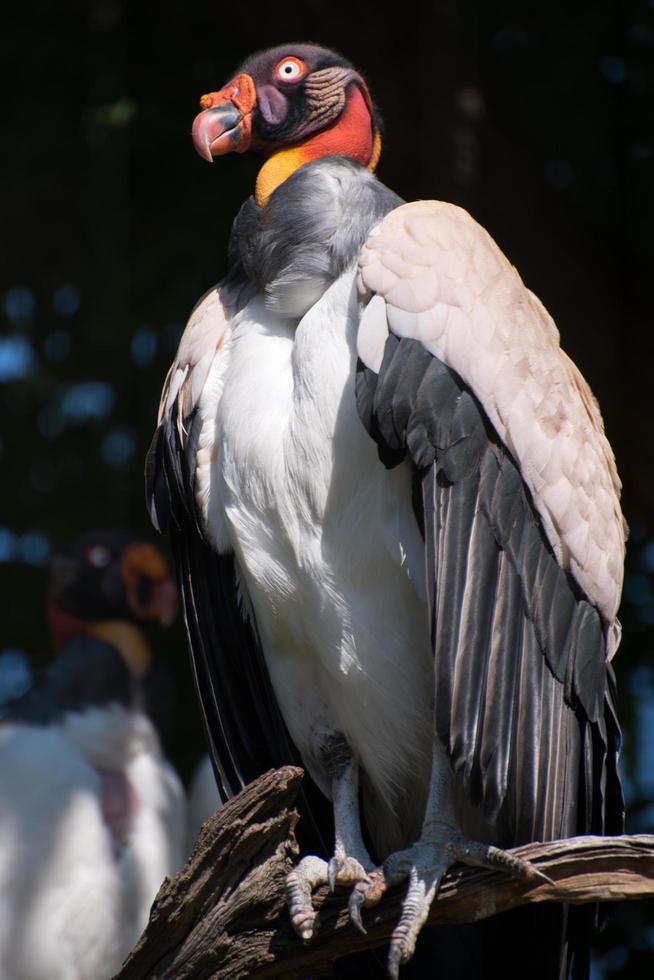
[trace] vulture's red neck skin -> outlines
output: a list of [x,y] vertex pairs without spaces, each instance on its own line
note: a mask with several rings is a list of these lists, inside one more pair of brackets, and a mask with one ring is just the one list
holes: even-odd
[[255,199],[258,206],[264,206],[275,189],[303,164],[322,157],[338,155],[350,158],[372,171],[376,168],[381,150],[381,139],[373,123],[368,103],[358,84],[352,82],[347,88],[345,108],[336,121],[330,126],[293,145],[273,151],[259,172],[256,183]]
[[89,624],[73,614],[61,608],[50,596],[47,601],[47,619],[54,649],[59,651],[67,641],[80,634],[87,633]]

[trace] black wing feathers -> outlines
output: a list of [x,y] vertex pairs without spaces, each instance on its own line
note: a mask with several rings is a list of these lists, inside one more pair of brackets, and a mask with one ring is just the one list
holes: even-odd
[[478,402],[457,375],[429,353],[420,342],[389,336],[378,376],[360,363],[357,381],[357,396],[362,420],[379,445],[380,457],[387,466],[396,465],[408,452],[422,482],[418,518],[424,530],[436,681],[435,725],[472,802],[481,804],[487,821],[504,838],[495,843],[512,843],[620,828],[622,801],[617,770],[619,735],[608,684],[602,618],[555,559],[517,465],[499,439]]

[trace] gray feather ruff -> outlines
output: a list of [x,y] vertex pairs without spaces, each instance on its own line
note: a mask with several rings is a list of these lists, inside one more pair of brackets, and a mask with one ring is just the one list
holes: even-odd
[[296,318],[303,316],[325,291],[357,257],[372,228],[389,212],[403,203],[402,199],[389,190],[362,166],[344,157],[329,157],[304,164],[275,190],[266,206],[261,209],[251,197],[245,202],[235,220],[230,241],[230,259],[239,261],[249,279],[266,292],[266,305],[280,315]]

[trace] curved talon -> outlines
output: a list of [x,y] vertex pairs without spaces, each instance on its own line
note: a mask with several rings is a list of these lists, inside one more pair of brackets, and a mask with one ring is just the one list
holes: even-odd
[[556,882],[554,881],[530,862],[526,861],[520,861],[523,866],[519,874],[523,877],[536,883],[543,883],[556,888]]
[[531,868],[531,878],[541,882],[545,885],[550,885],[554,888],[556,888],[556,883],[553,879],[548,877],[543,871],[540,871],[532,865]]
[[539,870],[534,866],[530,864],[531,870],[531,876],[539,881],[540,881],[553,887],[556,887],[556,882],[544,873]]
[[328,863],[328,879],[329,889],[331,893],[334,893],[336,887],[337,869],[337,860],[334,856]]
[[348,903],[349,918],[351,923],[362,933],[365,935],[367,932],[362,920],[361,911],[365,898],[365,892],[361,886],[364,882],[359,882],[352,891]]
[[[531,862],[522,858],[499,851],[499,853],[507,860],[506,865],[502,866],[504,870],[530,880],[536,880],[550,885],[556,887],[555,882],[540,870]],[[493,850],[499,850],[495,848]]]
[[365,935],[366,931],[362,921],[361,909],[375,907],[380,901],[390,884],[381,869],[375,869],[357,882],[351,893],[348,905],[350,921]]

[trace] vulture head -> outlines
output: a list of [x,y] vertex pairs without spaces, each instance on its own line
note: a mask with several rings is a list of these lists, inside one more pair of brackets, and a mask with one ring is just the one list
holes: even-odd
[[161,551],[139,536],[125,530],[112,529],[87,532],[57,553],[51,563],[47,607],[49,626],[55,648],[59,649],[75,635],[88,634],[115,645],[122,653],[135,674],[141,674],[148,668],[150,660],[147,643],[137,641],[141,626],[152,622],[168,627],[177,615],[178,595],[165,558]]
[[280,46],[252,55],[220,90],[203,95],[199,101],[202,109],[193,122],[193,139],[196,150],[205,160],[231,152],[259,151],[267,158],[257,180],[255,199],[260,206],[264,205],[275,188],[302,164],[326,155],[343,155],[372,170],[376,168],[381,148],[379,120],[364,79],[346,59],[331,50],[313,45],[299,43]]

